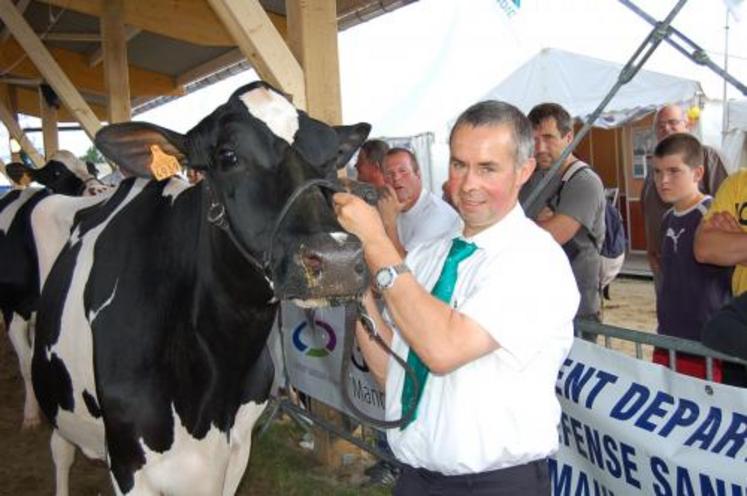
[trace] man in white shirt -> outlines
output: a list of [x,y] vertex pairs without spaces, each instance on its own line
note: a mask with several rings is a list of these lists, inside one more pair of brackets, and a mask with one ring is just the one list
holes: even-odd
[[[403,370],[357,326],[358,343],[374,376],[386,388],[386,416],[391,420],[414,412],[414,419],[405,427],[388,431],[389,444],[405,468],[394,490],[395,495],[428,494],[437,487],[443,494],[550,495],[546,458],[557,450],[560,408],[554,389],[557,373],[573,342],[572,322],[580,297],[566,256],[548,233],[526,218],[517,200],[519,191],[534,170],[532,125],[518,109],[504,102],[488,101],[471,106],[457,120],[450,138],[449,192],[464,224],[462,229],[408,252],[406,265],[387,235],[378,212],[350,194],[338,193],[334,198],[338,218],[342,226],[361,240],[368,265],[387,306],[388,319],[383,319],[368,293],[365,303],[383,339],[417,371],[419,362],[426,368],[421,395],[406,393],[413,390]],[[541,311],[537,311],[537,294],[544,294]]]
[[394,147],[385,154],[382,167],[386,189],[381,192],[378,206],[387,234],[402,257],[417,245],[431,241],[459,228],[461,222],[455,210],[439,197],[423,188],[419,164],[415,156],[411,151],[404,148]]

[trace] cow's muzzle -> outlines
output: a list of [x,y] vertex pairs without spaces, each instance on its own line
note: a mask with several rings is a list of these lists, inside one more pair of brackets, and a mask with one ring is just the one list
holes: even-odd
[[317,233],[304,238],[287,252],[294,254],[280,270],[285,273],[276,279],[275,293],[281,299],[296,299],[302,306],[318,306],[333,305],[359,297],[368,285],[368,272],[364,261],[362,246],[356,237],[344,232]]

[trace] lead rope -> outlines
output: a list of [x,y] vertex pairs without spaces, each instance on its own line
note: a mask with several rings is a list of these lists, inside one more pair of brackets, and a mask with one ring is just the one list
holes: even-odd
[[[350,389],[348,385],[350,366],[352,359],[355,329],[350,332],[346,332],[343,347],[343,358],[341,368],[341,385],[343,392],[342,396],[345,404],[359,419],[377,428],[388,429],[398,428],[409,423],[414,415],[416,408],[409,408],[407,412],[403,412],[399,420],[382,420],[372,417],[359,409],[350,396]],[[412,367],[401,357],[394,352],[377,331],[375,323],[366,310],[361,299],[357,299],[346,305],[346,317],[350,315],[360,322],[368,337],[394,359],[404,370],[407,375],[412,379],[415,392],[419,395],[421,385]]]

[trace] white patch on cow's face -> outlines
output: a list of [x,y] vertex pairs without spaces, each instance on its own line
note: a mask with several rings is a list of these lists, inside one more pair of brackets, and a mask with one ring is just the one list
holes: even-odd
[[236,414],[233,426],[228,436],[213,426],[203,438],[197,440],[188,433],[172,406],[172,412],[174,429],[172,446],[165,452],[157,452],[150,449],[141,438],[140,445],[145,454],[145,465],[134,474],[135,483],[131,494],[148,493],[182,495],[219,495],[234,494],[245,468],[249,456],[252,429],[267,403],[258,404],[251,402],[240,407]]
[[244,103],[251,114],[265,123],[271,130],[274,134],[283,139],[289,144],[293,143],[295,135],[299,128],[299,122],[298,111],[289,101],[279,94],[269,89],[260,87],[252,90],[240,96],[241,101]]
[[50,157],[50,160],[58,161],[64,164],[68,170],[69,170],[83,182],[96,178],[88,170],[86,163],[82,161],[69,151],[65,150],[59,150]]

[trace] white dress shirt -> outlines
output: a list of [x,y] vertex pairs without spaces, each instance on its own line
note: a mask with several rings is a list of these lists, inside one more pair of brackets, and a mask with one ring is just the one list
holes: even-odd
[[415,204],[407,211],[400,214],[397,218],[397,230],[399,239],[404,248],[408,252],[418,245],[438,239],[447,234],[461,229],[462,222],[457,212],[447,203],[437,196],[423,188]]
[[[579,303],[579,294],[566,255],[550,235],[527,218],[518,203],[502,220],[468,240],[476,244],[479,249],[459,265],[458,278],[450,305],[476,322],[499,343],[499,349],[444,375],[429,374],[416,419],[404,430],[392,429],[387,432],[390,445],[397,458],[410,465],[450,475],[484,472],[527,463],[550,455],[558,449],[557,427],[561,412],[554,388],[558,371],[573,342],[573,318]],[[430,291],[438,278],[453,237],[461,234],[456,231],[435,242],[419,246],[408,254],[406,261],[422,286]],[[386,387],[386,417],[390,420],[401,418],[401,396],[405,375],[403,369],[390,358]],[[394,327],[393,350],[405,358],[409,349]]]

